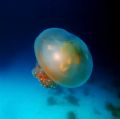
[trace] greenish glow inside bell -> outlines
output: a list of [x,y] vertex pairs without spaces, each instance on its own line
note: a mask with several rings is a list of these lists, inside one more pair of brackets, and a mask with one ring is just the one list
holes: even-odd
[[82,39],[71,33],[63,29],[59,28],[50,28],[43,31],[43,32],[39,34],[35,41],[34,47],[36,59],[38,64],[41,68],[46,74],[50,80],[51,80],[57,84],[68,88],[72,88],[80,86],[86,82],[89,78],[92,72],[93,64],[93,62],[91,54],[87,46],[82,40]]

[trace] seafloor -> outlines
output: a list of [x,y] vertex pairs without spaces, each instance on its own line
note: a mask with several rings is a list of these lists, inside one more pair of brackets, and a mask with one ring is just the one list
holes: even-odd
[[30,57],[31,56],[26,53],[24,54],[19,54],[6,69],[2,70],[0,70],[0,119],[120,119],[120,96],[119,87],[115,81],[114,82],[114,77],[111,72],[106,70],[103,68],[97,67],[94,63],[94,69],[91,77],[87,83],[82,86],[78,88],[72,89],[68,89],[61,87],[59,87],[55,89],[48,89],[41,86],[38,80],[33,77],[31,72],[33,67],[34,67],[35,62],[33,61],[35,60]]

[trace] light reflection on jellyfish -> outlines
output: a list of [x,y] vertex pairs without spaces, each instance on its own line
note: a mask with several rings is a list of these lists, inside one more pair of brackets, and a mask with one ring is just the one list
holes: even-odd
[[89,78],[92,72],[93,64],[92,57],[90,52],[86,44],[78,37],[67,31],[63,29],[57,28],[50,28],[46,30],[45,30],[36,38],[34,46],[35,54],[37,60],[37,64],[38,64],[33,71],[33,75],[37,78],[39,79],[43,86],[50,88],[50,87],[54,87],[57,85],[63,86],[68,88],[72,88],[80,86],[86,82]]

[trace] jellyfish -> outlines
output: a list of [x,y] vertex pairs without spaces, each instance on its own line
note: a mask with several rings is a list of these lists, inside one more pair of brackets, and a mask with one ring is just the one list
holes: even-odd
[[40,33],[35,40],[34,47],[35,54],[36,58],[37,64],[33,70],[33,75],[40,81],[43,86],[48,88],[55,87],[56,87],[56,85],[62,86],[68,88],[73,88],[78,87],[82,85],[86,82],[87,82],[90,77],[91,73],[92,73],[93,65],[92,55],[91,55],[90,51],[85,43],[82,39],[75,35],[61,28],[48,28]]

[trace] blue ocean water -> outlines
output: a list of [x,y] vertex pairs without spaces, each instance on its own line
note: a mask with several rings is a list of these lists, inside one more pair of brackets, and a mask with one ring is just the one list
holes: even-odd
[[[35,61],[34,54],[30,53],[26,50],[24,53],[22,52],[17,55],[6,70],[0,71],[0,119],[120,119],[120,113],[119,109],[120,105],[120,96],[119,98],[115,88],[111,86],[112,84],[112,80],[113,76],[101,68],[98,67],[93,70],[93,73],[91,77],[87,83],[80,87],[79,88],[71,89],[60,87],[59,87],[55,89],[48,89],[43,87],[38,80],[33,77],[31,72],[34,67],[36,62]],[[104,78],[104,83],[103,81]]]

